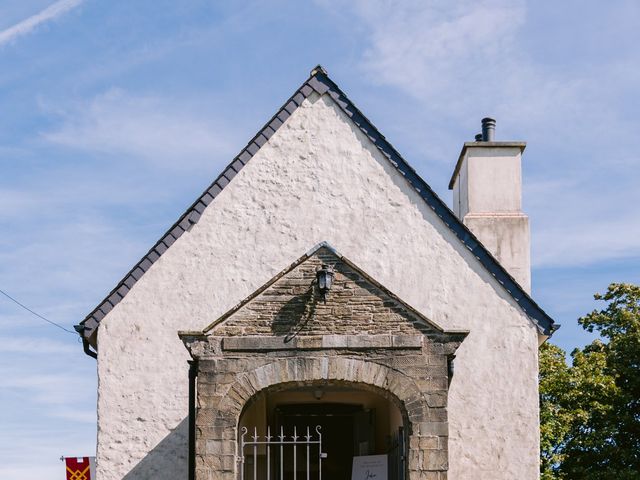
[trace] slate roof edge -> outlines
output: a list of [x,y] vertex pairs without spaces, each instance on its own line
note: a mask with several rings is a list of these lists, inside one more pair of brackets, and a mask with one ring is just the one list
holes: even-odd
[[[518,283],[490,253],[475,236],[455,215],[430,187],[415,171],[367,118],[362,114],[333,81],[321,73],[309,80],[321,80],[329,84],[328,91],[345,114],[349,116],[389,160],[423,199],[476,258],[511,296],[537,327],[540,333],[550,337],[559,326],[554,321],[523,289]],[[519,146],[524,142],[485,142],[495,144],[510,143]],[[343,98],[339,102],[336,97]]]
[[479,142],[465,142],[463,145],[449,183],[448,189],[452,190],[462,164],[465,154],[469,148],[519,148],[521,155],[526,147],[526,142],[522,141],[510,141],[488,142],[483,141]]
[[[97,348],[97,328],[101,320],[119,303],[138,280],[177,239],[194,224],[197,223],[203,211],[261,147],[314,90],[309,84],[313,74],[303,83],[225,168],[212,184],[202,193],[180,217],[162,236],[156,243],[133,267],[107,296],[80,323],[81,335],[84,339],[88,340],[92,347]],[[313,73],[318,74],[325,71],[316,67]]]
[[324,241],[319,243],[284,269],[278,273],[256,290],[203,329],[201,333],[206,334],[222,323],[228,318],[237,312],[244,306],[254,299],[287,274],[310,258],[320,250],[324,248],[345,264],[351,269],[355,271],[369,283],[377,288],[390,298],[399,303],[405,308],[414,316],[423,321],[436,330],[441,334],[446,334],[462,336],[466,336],[469,332],[468,330],[445,330],[438,324],[421,313],[396,295],[347,258],[342,255],[333,247],[328,242]]
[[196,223],[204,210],[222,190],[303,102],[307,98],[314,92],[320,95],[328,93],[345,114],[351,118],[361,130],[406,179],[424,200],[508,292],[545,335],[553,333],[554,322],[517,283],[491,255],[471,232],[463,225],[446,205],[365,116],[360,111],[328,76],[323,68],[317,66],[308,78],[247,144],[214,181],[193,203],[173,225],[123,278],[117,285],[80,324],[82,332],[81,336],[97,350],[97,328],[100,322],[126,295],[133,286],[170,246]]

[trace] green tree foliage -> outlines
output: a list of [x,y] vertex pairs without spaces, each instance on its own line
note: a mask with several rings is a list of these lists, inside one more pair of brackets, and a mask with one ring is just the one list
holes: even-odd
[[572,366],[566,365],[564,352],[556,346],[547,343],[540,348],[541,475],[543,480],[560,479],[610,479],[623,480],[640,479],[640,287],[627,284],[611,284],[605,294],[595,294],[596,300],[606,301],[606,308],[591,312],[578,320],[587,331],[599,333],[601,338],[582,349],[571,352]]

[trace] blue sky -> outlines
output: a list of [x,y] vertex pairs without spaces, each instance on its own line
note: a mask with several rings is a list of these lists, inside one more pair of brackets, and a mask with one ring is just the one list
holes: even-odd
[[[498,119],[497,139],[528,141],[524,159],[524,203],[532,225],[533,296],[562,326],[552,341],[569,350],[593,339],[577,325],[576,318],[595,307],[591,295],[614,281],[640,283],[640,161],[637,143],[640,130],[640,51],[637,46],[640,5],[637,1],[537,1],[499,0],[255,2],[168,1],[2,0],[0,8],[0,288],[47,317],[68,327],[82,320],[228,162],[319,63],[447,203],[451,203],[447,183],[463,141],[472,140],[484,115]],[[95,361],[83,354],[76,337],[50,326],[0,297],[0,479],[63,479],[60,455],[88,455],[95,451]]]

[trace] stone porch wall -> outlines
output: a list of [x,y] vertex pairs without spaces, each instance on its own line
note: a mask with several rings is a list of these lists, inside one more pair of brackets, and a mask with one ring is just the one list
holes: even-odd
[[[408,434],[408,479],[413,480],[446,480],[448,467],[448,435],[447,402],[448,377],[447,358],[457,348],[457,343],[439,343],[421,335],[388,335],[389,341],[382,339],[383,335],[365,337],[328,335],[305,337],[303,344],[296,346],[283,345],[281,337],[263,337],[187,339],[185,343],[198,361],[198,382],[196,428],[196,480],[236,480],[238,475],[237,454],[238,425],[242,411],[257,393],[265,390],[274,391],[321,382],[339,385],[348,385],[358,389],[373,391],[393,401],[403,413]],[[326,346],[338,343],[346,348],[318,348],[324,342]],[[374,347],[380,343],[390,347]]]

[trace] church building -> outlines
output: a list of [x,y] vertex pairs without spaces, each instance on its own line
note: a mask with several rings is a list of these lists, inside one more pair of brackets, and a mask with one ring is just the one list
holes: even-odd
[[529,222],[521,207],[521,158],[525,142],[495,140],[495,120],[482,119],[482,133],[463,145],[458,160],[452,159],[452,210],[445,204],[319,65],[258,133],[107,296],[77,327],[86,353],[97,359],[98,389],[97,475],[99,480],[480,480],[535,480],[539,476],[538,348],[558,326],[531,298]]

